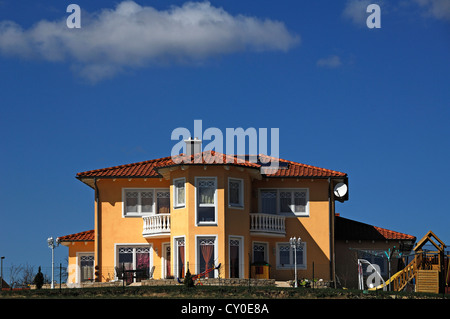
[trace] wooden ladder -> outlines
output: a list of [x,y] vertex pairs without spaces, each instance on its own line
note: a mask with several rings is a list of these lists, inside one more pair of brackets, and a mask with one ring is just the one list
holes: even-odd
[[395,291],[400,291],[406,286],[409,281],[416,277],[418,269],[418,265],[420,265],[421,261],[421,255],[418,255],[403,269],[395,274],[391,279],[392,285],[392,290]]

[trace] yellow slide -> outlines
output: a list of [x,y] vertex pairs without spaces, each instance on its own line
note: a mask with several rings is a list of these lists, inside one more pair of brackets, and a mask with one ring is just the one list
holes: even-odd
[[[392,276],[384,283],[376,287],[370,288],[367,290],[372,291],[380,289],[381,289],[389,284],[399,277],[402,273],[409,271],[411,269],[412,271],[415,267],[413,266],[414,261],[413,261],[403,269],[399,271]],[[416,276],[415,275],[415,273],[414,273],[412,277]],[[413,278],[409,278],[408,281],[411,279]]]
[[384,283],[376,287],[370,288],[367,290],[372,291],[373,291],[381,289],[386,286],[390,284],[390,282],[391,282],[397,278],[404,270],[405,269],[403,269],[396,273],[392,276]]

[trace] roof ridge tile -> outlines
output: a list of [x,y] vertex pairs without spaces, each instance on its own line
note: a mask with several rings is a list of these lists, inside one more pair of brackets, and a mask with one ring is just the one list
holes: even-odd
[[[211,150],[201,152],[202,156],[202,160],[199,164],[191,160],[190,163],[186,163],[185,158],[195,159],[196,154],[190,155],[181,154],[177,155],[180,161],[170,156],[149,160],[86,171],[77,173],[77,178],[88,177],[103,177],[107,176],[112,177],[156,177],[160,176],[156,169],[159,168],[184,164],[187,165],[201,165],[216,164],[246,166],[246,167],[261,168],[261,164],[246,160],[240,161],[240,156],[248,157],[253,155],[229,155]],[[258,154],[257,156],[291,164],[293,166],[284,169],[280,169],[268,167],[265,168],[264,175],[270,177],[325,177],[329,176],[338,177],[347,177],[346,173],[296,162],[274,157],[263,154]],[[222,163],[210,162],[211,157],[222,156]]]

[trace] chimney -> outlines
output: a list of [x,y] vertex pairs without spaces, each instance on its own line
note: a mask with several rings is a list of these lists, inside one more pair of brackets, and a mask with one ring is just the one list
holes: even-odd
[[196,137],[193,140],[191,136],[189,139],[185,140],[186,146],[186,155],[190,156],[196,154],[201,153],[202,151],[202,141]]

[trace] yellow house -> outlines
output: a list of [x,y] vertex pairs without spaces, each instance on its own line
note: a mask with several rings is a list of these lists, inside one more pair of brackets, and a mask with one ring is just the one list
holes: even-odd
[[[61,242],[69,248],[69,273],[68,284],[78,284],[84,281],[114,281],[121,278],[124,270],[135,275],[130,281],[138,281],[142,278],[171,279],[183,278],[188,268],[193,275],[210,270],[204,277],[237,278],[269,278],[279,280],[289,280],[294,278],[294,268],[298,270],[298,278],[319,278],[329,282],[335,281],[334,233],[334,210],[336,185],[348,185],[347,174],[340,172],[279,159],[279,169],[263,169],[269,157],[260,154],[257,161],[243,160],[210,151],[196,154],[196,160],[179,162],[169,157],[78,173],[76,177],[95,191],[95,229],[91,231],[60,237]],[[302,238],[295,253],[289,242],[291,237]],[[347,195],[336,199],[345,201]]]

